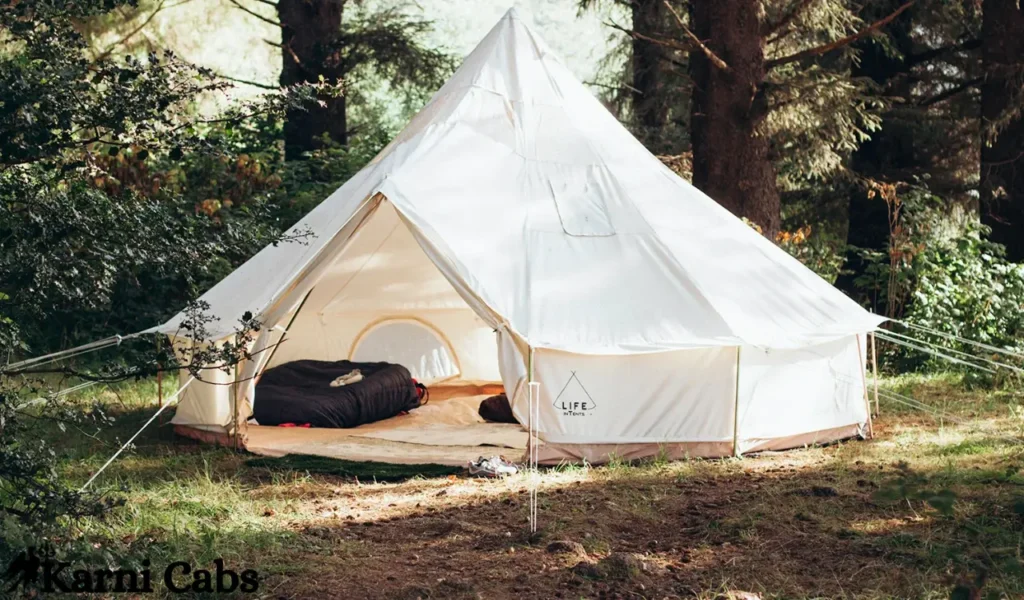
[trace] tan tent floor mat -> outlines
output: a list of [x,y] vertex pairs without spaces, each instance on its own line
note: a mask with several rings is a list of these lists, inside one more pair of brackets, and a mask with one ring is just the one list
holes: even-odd
[[519,425],[491,423],[485,421],[478,415],[478,408],[485,395],[432,400],[426,405],[412,411],[408,414],[361,426],[350,431],[353,436],[374,438],[398,442],[447,446],[477,446],[486,445],[525,450],[527,435]]
[[249,425],[246,448],[257,455],[282,456],[288,454],[309,454],[350,460],[413,464],[432,463],[461,466],[483,454],[510,454],[509,459],[518,459],[526,447],[527,433],[517,424],[487,423],[477,413],[478,405],[486,395],[435,400],[407,414],[351,429],[305,428],[288,428]]

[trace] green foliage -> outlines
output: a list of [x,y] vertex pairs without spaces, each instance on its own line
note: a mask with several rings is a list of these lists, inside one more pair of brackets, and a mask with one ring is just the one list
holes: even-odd
[[[976,224],[966,228],[962,235],[941,244],[930,245],[915,257],[912,267],[915,284],[912,303],[905,318],[908,322],[944,333],[1019,352],[1024,348],[1024,265],[1006,261],[1004,248],[983,238],[987,228]],[[1019,380],[1017,372],[986,363],[982,365],[996,373],[991,374],[905,348],[896,354],[900,367],[933,370],[951,370],[970,369],[965,374],[973,383],[992,384],[1008,384]],[[1018,369],[1022,361],[986,350],[948,337],[916,330],[913,336],[969,356],[980,356]]]
[[442,85],[455,68],[455,59],[445,51],[427,46],[423,43],[424,35],[434,27],[431,21],[409,15],[403,6],[375,10],[365,3],[354,3],[346,13],[334,47],[338,49],[341,71],[345,75],[349,97],[356,100],[356,104],[377,85],[385,84],[392,93],[402,97],[406,111],[417,109]]
[[[67,363],[24,371],[9,366],[15,359],[120,333],[136,332],[176,312],[230,268],[270,241],[283,240],[264,191],[273,187],[240,153],[248,141],[228,134],[230,124],[277,115],[310,97],[311,87],[268,96],[252,104],[234,106],[212,121],[197,120],[190,108],[197,95],[223,87],[208,75],[169,54],[90,60],[76,24],[123,3],[80,0],[73,2],[15,2],[0,7],[0,248],[0,354],[8,361],[0,371],[0,555],[16,550],[16,544],[60,542],[62,554],[79,551],[65,532],[83,517],[103,517],[118,500],[71,487],[57,475],[55,450],[39,433],[40,423],[56,422],[63,433],[70,427],[96,429],[107,421],[98,407],[69,406],[54,388],[67,385],[67,379],[107,382],[150,375],[161,365],[176,370],[182,368],[201,378],[208,364],[232,365],[246,357],[245,347],[261,326],[251,315],[240,315],[237,338],[226,345],[203,347],[183,365],[167,346],[157,353],[152,338],[122,348],[122,360],[92,371]],[[193,304],[182,327],[197,342],[207,341],[205,306]],[[206,196],[214,190],[238,203],[211,211]],[[225,172],[235,180],[225,192]],[[223,136],[207,134],[218,127]]]
[[944,243],[930,245],[915,257],[913,267],[917,282],[907,320],[939,331],[997,346],[1020,351],[1024,345],[1024,265],[1006,262],[1002,246],[984,239],[985,227],[972,224],[959,236]]
[[[252,104],[235,106],[210,123],[195,117],[189,108],[199,94],[224,88],[206,73],[169,54],[89,60],[85,41],[76,28],[77,22],[117,3],[42,3],[0,7],[0,46],[0,238],[3,252],[0,256],[0,338],[21,352],[42,352],[59,346],[85,342],[113,333],[138,331],[175,312],[235,265],[279,234],[280,229],[261,200],[245,201],[256,192],[251,174],[243,173],[230,139],[206,135],[213,128],[258,118],[274,118],[312,95],[312,85],[268,96]],[[185,172],[178,165],[204,162],[235,166],[233,198],[242,205],[232,210],[209,210],[210,169]],[[22,332],[15,347],[14,328]]]
[[[826,181],[841,175],[850,156],[881,124],[879,114],[887,106],[878,88],[865,78],[855,77],[851,70],[857,59],[855,48],[847,45],[830,54],[828,60],[790,63],[770,70],[765,86],[770,108],[763,133],[771,138],[780,190],[802,189],[815,182]],[[766,23],[784,23],[797,7],[802,6],[788,23],[765,40],[765,54],[768,59],[784,57],[838,40],[857,31],[867,24],[857,14],[860,7],[845,0],[828,0],[814,3],[785,2],[765,2]]]
[[[1004,247],[985,239],[989,229],[971,219],[957,227],[950,226],[946,203],[919,186],[902,195],[899,201],[899,219],[887,251],[860,249],[867,266],[854,282],[879,313],[887,312],[908,322],[946,335],[915,331],[912,336],[958,353],[979,356],[979,348],[947,337],[955,336],[1018,352],[1024,347],[1024,265],[1006,261]],[[955,370],[967,368],[926,353],[904,347],[886,349],[886,358],[896,369]],[[1006,363],[1006,357],[996,355],[989,357]]]
[[280,184],[267,194],[268,203],[275,207],[275,216],[284,225],[292,224],[321,202],[368,163],[394,137],[391,129],[377,126],[367,130],[364,134],[352,139],[346,147],[338,146],[325,137],[321,149],[307,153],[304,160],[286,162],[281,165],[276,174],[281,180]]

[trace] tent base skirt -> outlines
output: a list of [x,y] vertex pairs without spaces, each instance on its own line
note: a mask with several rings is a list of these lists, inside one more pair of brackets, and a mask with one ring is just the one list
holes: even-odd
[[235,443],[235,437],[222,429],[218,431],[216,430],[203,429],[186,425],[174,425],[173,430],[176,435],[192,439],[203,443],[228,447],[233,447]]
[[[538,449],[539,453],[538,462],[543,465],[555,465],[565,463],[585,463],[598,465],[607,463],[613,459],[627,462],[646,458],[659,457],[668,460],[681,460],[691,458],[718,458],[734,456],[732,440],[713,442],[634,443],[614,444],[579,444],[543,442]],[[770,439],[740,440],[742,453],[784,450],[828,443],[856,437],[862,437],[863,424],[853,424],[825,430]]]
[[[479,404],[488,394],[499,390],[500,386],[461,382],[457,385],[442,385],[431,388],[431,402],[407,414],[351,429],[295,428],[249,425],[244,436],[245,449],[254,454],[276,457],[292,454],[315,455],[348,460],[401,464],[433,464],[463,466],[480,456],[504,455],[511,460],[524,462],[528,435],[520,425],[484,422],[478,415]],[[646,442],[612,444],[540,442],[538,462],[545,465],[572,463],[604,464],[612,460],[630,461],[654,457],[670,460],[729,457],[734,455],[733,440],[660,443]],[[864,424],[859,423],[812,432],[772,438],[739,438],[741,453],[784,450],[828,443],[864,435]],[[235,437],[221,428],[177,424],[174,428],[176,434],[210,444],[234,447]]]

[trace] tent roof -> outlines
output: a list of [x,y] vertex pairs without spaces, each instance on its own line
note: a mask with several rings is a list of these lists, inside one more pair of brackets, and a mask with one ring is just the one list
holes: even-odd
[[[334,260],[379,193],[390,201],[423,250],[471,307],[494,327],[508,326],[534,346],[584,353],[633,353],[699,346],[749,344],[767,347],[795,347],[873,329],[881,321],[671,171],[652,155],[588,92],[512,9],[501,19],[430,102],[372,162],[292,228],[313,233],[306,243],[286,243],[267,247],[202,296],[219,322],[209,329],[214,335],[230,333],[237,318],[247,310],[263,316],[294,289],[315,284],[316,264]],[[181,315],[154,330],[174,335]]]

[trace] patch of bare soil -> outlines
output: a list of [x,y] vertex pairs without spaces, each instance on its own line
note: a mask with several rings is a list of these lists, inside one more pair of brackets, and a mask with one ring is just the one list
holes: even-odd
[[329,553],[310,554],[307,574],[277,589],[286,598],[509,598],[706,598],[920,596],[922,581],[940,589],[950,576],[919,536],[940,526],[914,509],[874,503],[872,493],[896,468],[886,464],[839,464],[817,452],[814,459],[794,453],[747,459],[736,467],[622,469],[621,474],[551,474],[540,494],[540,532],[528,534],[526,480],[511,482],[474,481],[460,478],[409,482],[362,494],[345,485],[328,497],[341,500],[329,517],[312,524],[297,524],[303,534],[331,541]]

